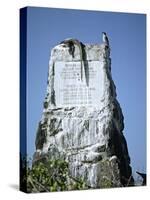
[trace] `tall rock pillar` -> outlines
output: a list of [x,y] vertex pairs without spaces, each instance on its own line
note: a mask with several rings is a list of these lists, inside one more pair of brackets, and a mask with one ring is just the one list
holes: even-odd
[[127,186],[133,184],[133,181],[127,145],[123,132],[124,126],[122,110],[116,98],[116,88],[112,79],[111,70],[110,50],[107,45],[103,44],[97,45],[85,45],[76,40],[74,41],[76,42],[67,44],[65,43],[60,44],[52,49],[49,64],[49,72],[47,88],[47,93],[44,101],[43,112],[41,120],[39,123],[36,138],[36,150],[33,163],[42,159],[55,159],[64,158],[69,164],[69,170],[72,177],[79,178],[83,178],[88,185],[93,188],[100,188],[107,187],[108,183],[112,187]]

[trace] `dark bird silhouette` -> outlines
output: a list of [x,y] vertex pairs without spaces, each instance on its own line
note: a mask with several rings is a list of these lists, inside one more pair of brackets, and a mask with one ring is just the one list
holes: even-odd
[[109,42],[106,32],[102,32],[102,39],[105,44],[109,47]]
[[146,185],[146,174],[145,173],[141,173],[137,171],[136,172],[137,174],[141,176],[143,180],[142,184],[143,186]]

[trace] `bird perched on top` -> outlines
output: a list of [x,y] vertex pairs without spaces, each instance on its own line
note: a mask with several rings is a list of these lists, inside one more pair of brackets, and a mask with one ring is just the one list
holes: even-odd
[[109,47],[109,42],[106,32],[102,32],[102,39],[105,44]]

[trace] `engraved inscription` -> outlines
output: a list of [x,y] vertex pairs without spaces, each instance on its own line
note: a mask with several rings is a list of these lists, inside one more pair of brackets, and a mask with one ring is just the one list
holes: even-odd
[[55,78],[54,85],[56,100],[56,105],[59,106],[88,106],[97,105],[99,100],[97,95],[100,95],[102,84],[100,87],[99,82],[99,78],[103,78],[100,74],[100,62],[98,61],[92,61],[94,62],[89,62],[88,72],[89,84],[87,87],[85,71],[83,71],[83,80],[81,80],[81,63],[79,62],[56,62],[55,65]]

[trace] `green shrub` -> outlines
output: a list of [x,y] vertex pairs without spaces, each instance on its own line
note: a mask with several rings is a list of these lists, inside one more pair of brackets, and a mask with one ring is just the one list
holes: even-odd
[[101,185],[102,188],[112,188],[113,186],[112,181],[106,178],[103,178]]
[[87,187],[84,181],[82,180],[78,180],[70,176],[67,162],[63,160],[48,160],[50,161],[40,162],[36,164],[31,168],[28,165],[27,170],[27,177],[26,175],[27,181],[27,192],[50,192],[57,191],[72,190],[83,189],[87,189]]

